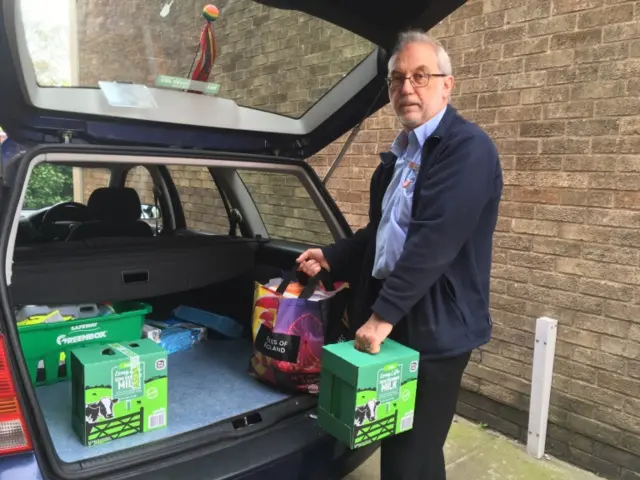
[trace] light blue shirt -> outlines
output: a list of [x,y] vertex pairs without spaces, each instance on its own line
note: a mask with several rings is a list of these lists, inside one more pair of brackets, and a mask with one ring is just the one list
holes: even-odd
[[409,133],[405,131],[400,132],[392,144],[391,151],[397,158],[392,178],[383,198],[382,207],[382,215],[376,238],[376,251],[372,276],[378,279],[384,279],[391,273],[403,249],[410,220],[415,184],[422,155],[422,148],[425,142],[435,131],[446,111],[446,106],[430,120]]

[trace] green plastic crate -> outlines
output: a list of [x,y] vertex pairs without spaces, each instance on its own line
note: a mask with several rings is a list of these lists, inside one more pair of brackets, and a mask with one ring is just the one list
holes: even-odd
[[[67,380],[70,375],[70,350],[89,345],[123,342],[140,339],[145,316],[152,312],[151,305],[139,302],[122,302],[113,304],[115,314],[56,323],[31,325],[18,327],[19,336],[32,383],[36,386],[45,385]],[[44,365],[44,370],[38,368],[42,361]]]

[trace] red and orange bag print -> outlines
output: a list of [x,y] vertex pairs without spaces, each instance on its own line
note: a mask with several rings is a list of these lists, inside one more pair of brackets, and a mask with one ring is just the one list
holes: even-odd
[[295,280],[297,271],[293,270],[283,278],[273,279],[264,285],[256,282],[254,293],[254,306],[252,324],[253,352],[249,367],[250,374],[259,380],[286,390],[316,394],[318,390],[322,349],[325,344],[347,339],[348,327],[343,321],[346,305],[346,295],[348,284],[344,282],[331,283],[326,271],[309,279],[305,285]]

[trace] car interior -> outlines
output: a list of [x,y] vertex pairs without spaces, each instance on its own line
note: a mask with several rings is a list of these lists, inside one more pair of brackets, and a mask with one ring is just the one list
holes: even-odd
[[[249,171],[234,188],[235,192],[223,191],[224,186],[216,181],[215,169],[199,168],[199,174],[209,174],[210,191],[175,185],[180,175],[180,167],[169,168],[163,165],[122,167],[102,165],[109,173],[109,182],[94,189],[84,188],[85,202],[68,199],[50,206],[37,205],[37,209],[21,211],[14,257],[11,295],[16,309],[26,305],[52,305],[134,300],[151,304],[153,311],[146,318],[161,320],[169,318],[177,307],[188,306],[227,316],[243,326],[241,338],[227,338],[210,331],[207,339],[193,348],[170,355],[169,427],[142,435],[135,435],[91,447],[83,447],[72,430],[70,418],[71,388],[68,381],[37,387],[36,393],[56,451],[62,462],[74,462],[126,450],[133,447],[212,425],[227,426],[261,424],[266,406],[283,403],[292,396],[258,382],[247,374],[252,348],[250,329],[255,281],[265,282],[289,269],[305,243],[249,235],[261,227],[244,220],[231,228],[230,206],[225,199],[239,197],[241,189],[261,200],[261,185],[252,181],[265,173],[252,177]],[[195,193],[215,195],[222,222],[207,232],[190,227],[198,217]],[[147,181],[141,186],[126,182],[128,172],[145,170]],[[244,214],[233,218],[256,218],[245,206]],[[289,183],[296,179],[293,175],[272,173],[286,178]],[[299,408],[305,403],[296,401],[291,408]],[[252,208],[266,210],[256,202]],[[143,194],[150,205],[140,201]],[[83,164],[68,164],[81,169]],[[203,195],[199,201],[210,203]],[[149,218],[149,212],[156,213],[155,218]],[[230,230],[240,232],[232,237]]]

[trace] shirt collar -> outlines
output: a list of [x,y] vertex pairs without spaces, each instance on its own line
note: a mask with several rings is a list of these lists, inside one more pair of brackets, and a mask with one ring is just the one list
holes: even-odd
[[447,107],[446,105],[444,108],[428,121],[413,130],[408,134],[404,129],[397,135],[391,146],[391,152],[398,158],[404,154],[411,140],[417,141],[421,149],[425,142],[434,132],[440,123],[446,111]]

